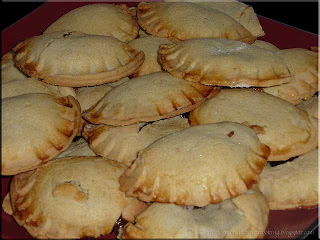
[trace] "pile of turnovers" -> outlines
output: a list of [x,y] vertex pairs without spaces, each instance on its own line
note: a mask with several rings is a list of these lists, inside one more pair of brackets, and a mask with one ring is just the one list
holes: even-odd
[[[262,238],[268,224],[270,210],[283,210],[314,207],[318,204],[318,49],[280,49],[270,43],[256,39],[265,34],[253,9],[248,5],[235,1],[198,3],[197,2],[141,2],[135,7],[103,3],[86,5],[72,10],[58,19],[40,34],[16,44],[2,59],[2,159],[1,176],[14,176],[1,207],[35,238],[95,238],[115,232],[115,223],[124,220],[117,238]],[[276,166],[269,165],[275,161],[284,163]]]

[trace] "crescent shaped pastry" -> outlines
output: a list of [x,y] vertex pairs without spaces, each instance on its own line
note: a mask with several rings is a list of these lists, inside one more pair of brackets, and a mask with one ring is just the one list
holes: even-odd
[[313,207],[318,205],[318,149],[315,149],[305,154],[300,156],[292,161],[274,167],[266,166],[261,174],[260,173],[261,180],[258,185],[259,190],[263,193],[267,200],[271,210],[281,210]]
[[189,122],[193,125],[230,121],[242,123],[252,128],[257,132],[258,136],[262,143],[270,147],[271,151],[268,161],[282,161],[308,152],[317,147],[318,141],[318,125],[315,119],[308,116],[306,112],[299,109],[292,104],[284,100],[269,94],[249,89],[222,89],[218,95],[207,101],[198,108],[191,112],[189,118]]
[[80,123],[80,108],[77,101],[72,96],[64,97],[58,97],[46,94],[27,94],[6,98],[2,100],[2,149],[1,175],[13,175],[36,168],[41,164],[49,161],[62,152],[70,145],[78,130]]
[[292,80],[290,72],[280,56],[273,52],[268,50],[238,41],[234,41],[220,38],[214,39],[204,38],[200,39],[190,39],[178,44],[169,44],[160,46],[158,59],[163,68],[175,76],[189,81],[202,83],[208,85],[214,85],[234,87],[242,87],[259,86],[264,87],[277,85],[286,83]]
[[180,239],[250,239],[263,238],[263,233],[266,229],[268,224],[269,209],[268,204],[265,198],[259,191],[253,190],[249,190],[248,192],[237,197],[229,199],[217,204],[210,204],[201,208],[179,206],[174,204],[168,204],[154,203],[137,216],[135,223],[129,223],[124,227],[123,238],[128,239],[173,239],[171,238]]
[[134,73],[142,64],[144,60],[144,56],[143,52],[138,52],[116,38],[98,35],[90,35],[78,32],[58,32],[32,37],[16,45],[13,49],[16,53],[16,58],[17,66],[28,75],[54,85],[75,87],[92,86],[119,80]]
[[125,126],[116,127],[104,125],[97,125],[87,124],[84,128],[82,134],[88,142],[90,146],[96,154],[122,163],[128,166],[137,158],[138,152],[142,150],[152,143],[160,138],[170,134],[189,127],[188,119],[179,116],[162,120],[151,123],[141,123]]
[[255,184],[259,181],[259,175],[266,163],[269,153],[269,148],[260,142],[253,130],[243,124],[228,122],[202,125],[185,129],[166,136],[156,141],[140,152],[138,158],[120,178],[120,190],[124,191],[126,195],[136,197],[141,200],[147,202],[173,203],[179,205],[192,205],[201,207],[213,203],[219,203],[229,198],[237,196],[246,192]]
[[51,24],[43,33],[50,33],[58,31],[77,31],[89,34],[97,35],[112,36],[118,39],[123,42],[127,42],[134,39],[138,36],[139,26],[131,13],[129,8],[123,4],[119,5],[111,4],[89,4],[72,10],[61,17]]
[[176,3],[154,2],[142,2],[138,4],[137,15],[139,25],[147,32],[155,36],[168,38],[170,41],[179,42],[187,39],[196,38],[224,38],[246,42],[250,43],[254,42],[256,38],[249,31],[233,18],[226,14],[218,10],[204,7],[194,3]]
[[[119,190],[119,185],[118,178],[127,168],[120,163],[99,157],[69,157],[55,160],[41,166],[35,170],[19,174],[14,177],[10,185],[10,195],[12,211],[12,215],[19,225],[23,226],[33,237],[48,239],[59,239],[92,237],[96,238],[102,235],[109,234],[120,215],[124,210],[137,200],[126,197],[124,193]],[[135,208],[131,206],[131,213],[135,212]]]
[[121,126],[133,124],[141,122],[148,122],[173,117],[189,111],[195,108],[213,94],[217,92],[218,89],[196,83],[192,83],[175,77],[165,72],[157,72],[132,79],[116,87],[106,94],[96,105],[84,112],[82,116],[88,121],[95,124],[102,124],[117,126]]

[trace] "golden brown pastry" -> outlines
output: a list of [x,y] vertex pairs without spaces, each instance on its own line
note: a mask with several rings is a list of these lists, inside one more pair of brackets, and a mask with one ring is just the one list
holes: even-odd
[[91,35],[78,32],[66,32],[55,32],[29,38],[22,42],[16,45],[13,49],[16,53],[16,58],[17,66],[28,75],[54,85],[75,87],[92,86],[119,80],[135,72],[142,64],[144,60],[144,54],[133,49],[126,44],[115,38],[99,35]]
[[185,129],[174,133],[159,139],[140,152],[138,158],[120,178],[120,190],[124,191],[126,195],[136,197],[142,201],[149,202],[173,203],[179,205],[191,205],[203,207],[208,204],[221,202],[228,198],[235,197],[248,191],[255,184],[259,181],[259,175],[265,165],[270,152],[269,148],[260,142],[255,132],[251,129],[243,124],[228,122],[202,125]]
[[136,78],[130,80],[118,86],[106,94],[96,105],[84,112],[82,116],[88,121],[95,124],[103,124],[115,126],[123,126],[143,122],[148,122],[173,117],[189,111],[195,108],[218,90],[214,88],[197,83],[193,83],[174,77],[168,73],[164,72],[156,72]]
[[2,152],[1,175],[12,175],[33,169],[41,164],[49,161],[62,152],[70,145],[78,130],[80,122],[80,107],[75,99],[71,96],[65,97],[58,97],[46,94],[27,94],[6,98],[2,100]]
[[130,10],[127,6],[123,4],[120,5],[100,3],[98,4],[90,4],[80,7],[74,9],[64,15],[58,19],[47,28],[43,33],[50,33],[58,31],[77,31],[89,34],[97,35],[112,36],[122,41],[123,42],[127,42],[136,38],[138,34],[139,27],[137,23],[133,17]]
[[284,100],[269,94],[249,89],[222,89],[218,95],[207,101],[198,108],[191,112],[189,119],[191,125],[214,123],[226,121],[230,121],[242,123],[254,129],[262,143],[270,147],[271,151],[268,161],[279,161],[286,160],[292,157],[300,155],[310,151],[316,147],[318,143],[318,127],[315,119],[307,115],[307,113],[299,109],[292,104]]

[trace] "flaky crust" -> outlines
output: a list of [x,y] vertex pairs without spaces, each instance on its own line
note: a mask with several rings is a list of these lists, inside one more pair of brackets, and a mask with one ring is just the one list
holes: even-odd
[[88,121],[95,124],[103,124],[115,126],[123,126],[143,122],[148,122],[173,117],[192,110],[198,106],[213,94],[219,89],[196,83],[191,83],[175,77],[165,72],[157,72],[132,79],[120,85],[109,92],[94,106],[83,113],[82,116]]
[[277,85],[286,83],[292,80],[291,75],[286,65],[281,58],[274,53],[268,50],[248,44],[237,41],[233,41],[221,38],[217,39],[201,38],[203,39],[190,39],[178,44],[173,44],[161,45],[159,49],[159,55],[158,59],[163,68],[175,76],[189,81],[202,83],[208,85],[214,85],[236,87],[264,86],[264,87]]
[[43,165],[35,170],[20,174],[14,177],[10,187],[11,204],[13,209],[13,216],[20,226],[24,226],[32,236],[38,238],[58,238],[62,239],[69,238],[98,237],[102,235],[110,233],[114,224],[120,216],[122,211],[132,200],[119,191],[119,186],[118,179],[121,174],[127,167],[117,162],[98,157],[71,157],[55,160]]
[[173,203],[179,205],[185,205],[204,206],[211,203],[218,203],[226,199],[237,196],[244,193],[259,181],[259,174],[262,170],[265,164],[269,154],[269,148],[260,143],[254,131],[248,127],[238,123],[224,122],[226,123],[211,124],[198,126],[185,129],[169,135],[156,141],[140,152],[138,158],[120,178],[121,191],[126,192],[127,196],[131,196],[136,197],[143,201],[150,202]]
[[118,39],[123,42],[127,42],[136,38],[138,34],[139,27],[136,21],[131,14],[130,10],[127,6],[123,4],[119,5],[111,4],[90,4],[72,10],[64,15],[58,19],[47,28],[43,33],[50,33],[58,31],[77,31],[82,32],[88,34],[94,34],[108,36],[112,36]]
[[12,175],[33,169],[42,163],[47,162],[66,149],[70,145],[78,130],[80,122],[80,107],[75,99],[71,96],[65,97],[60,97],[44,94],[27,94],[14,97],[6,98],[2,100],[2,162],[1,175]]
[[160,138],[170,134],[189,127],[188,120],[179,116],[176,117],[157,121],[149,124],[141,123],[120,127],[116,127],[104,125],[99,125],[87,124],[84,128],[82,134],[86,139],[93,150],[96,154],[122,163],[128,166],[130,166],[137,157],[139,151],[145,148],[152,143]]
[[262,88],[265,92],[275,96],[286,100],[296,105],[303,101],[311,98],[318,90],[318,52],[312,51],[306,49],[296,48],[291,49],[287,49],[278,51],[275,53],[282,58],[284,62],[288,67],[290,72],[293,77],[293,81],[281,85],[267,88]]
[[255,37],[238,22],[228,15],[215,9],[206,8],[194,3],[174,3],[152,2],[141,2],[138,6],[137,13],[138,23],[144,30],[153,35],[160,37],[165,37],[174,42],[179,42],[188,39],[209,37],[214,38],[219,37],[251,43],[255,41]]
[[292,161],[274,167],[266,166],[261,174],[260,173],[261,180],[258,185],[261,192],[265,195],[271,210],[290,210],[298,208],[306,208],[318,205],[318,149],[315,149],[305,154],[300,156]]
[[269,209],[268,204],[264,196],[259,192],[255,190],[249,190],[248,192],[237,197],[230,199],[218,204],[210,204],[200,209],[169,204],[154,203],[138,216],[135,223],[129,223],[125,226],[122,238],[129,239],[139,239],[143,238],[150,239],[154,238],[161,239],[169,239],[173,238],[184,239],[196,238],[203,239],[207,238],[212,239],[221,239],[228,238],[234,239],[263,238],[263,234],[268,224]]
[[223,121],[230,121],[242,123],[253,128],[256,131],[261,142],[270,147],[271,151],[268,161],[278,161],[287,160],[292,157],[300,155],[310,151],[316,147],[318,143],[318,127],[315,120],[308,116],[306,112],[299,109],[292,104],[284,100],[263,92],[255,91],[248,89],[222,89],[220,93],[215,97],[207,101],[198,108],[191,112],[189,118],[189,122],[193,125],[222,122]]
[[16,45],[13,49],[16,53],[16,58],[17,66],[28,75],[54,85],[75,87],[92,86],[119,80],[134,73],[142,64],[144,60],[144,53],[136,51],[126,44],[112,37],[97,35],[90,35],[78,32],[66,32],[56,32],[42,35],[30,38]]

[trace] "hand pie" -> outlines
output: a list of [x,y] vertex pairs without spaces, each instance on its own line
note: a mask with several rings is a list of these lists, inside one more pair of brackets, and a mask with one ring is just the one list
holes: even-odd
[[248,192],[237,197],[226,200],[218,204],[210,204],[202,208],[187,207],[169,204],[154,203],[144,211],[138,215],[135,223],[129,223],[124,227],[123,238],[128,239],[154,239],[169,239],[173,238],[184,239],[226,239],[249,239],[263,238],[263,233],[266,229],[268,224],[269,209],[268,204],[264,196],[259,192],[255,190],[249,190]]
[[318,143],[317,123],[303,111],[299,109],[292,104],[286,101],[266,93],[261,92],[248,89],[223,89],[218,95],[204,103],[198,108],[191,112],[189,118],[189,122],[193,125],[230,121],[242,123],[252,128],[256,131],[261,142],[269,147],[272,151],[267,161],[282,161],[308,152],[316,147]]
[[161,38],[153,36],[149,36],[141,38],[140,38],[133,40],[128,43],[130,47],[134,49],[139,51],[143,51],[145,55],[145,60],[143,64],[133,75],[133,77],[136,77],[148,74],[150,73],[162,71],[161,65],[158,62],[158,54],[159,46],[163,44],[168,44],[172,43],[172,42],[165,38]]
[[58,19],[47,28],[43,33],[50,33],[58,31],[77,31],[89,34],[97,35],[112,36],[118,39],[123,42],[127,42],[136,38],[139,30],[139,26],[132,16],[130,11],[127,6],[123,4],[119,5],[111,4],[91,4],[89,5],[83,6],[72,10],[64,15]]
[[218,10],[204,7],[198,4],[192,3],[182,3],[146,2],[142,2],[138,4],[137,15],[139,25],[147,32],[155,36],[168,38],[170,41],[179,42],[187,39],[196,38],[225,38],[233,40],[237,40],[249,43],[254,42],[256,38],[249,31],[233,18],[226,14]]
[[[190,2],[198,4],[205,8],[213,9],[218,10],[230,16],[246,28],[253,36],[258,37],[263,36],[265,35],[259,22],[258,18],[254,12],[253,8],[241,2],[235,0],[229,1],[199,1],[195,0],[187,1],[185,0],[181,2]],[[180,2],[176,0],[171,1],[169,0],[165,0],[165,2]]]
[[229,198],[234,197],[244,193],[259,181],[259,174],[266,163],[269,153],[269,148],[263,144],[261,144],[254,131],[248,127],[238,123],[226,122],[222,123],[202,125],[189,128],[179,131],[159,139],[140,152],[138,157],[125,173],[120,178],[120,190],[126,192],[126,195],[136,197],[142,201],[149,202],[173,203],[179,205],[192,205],[201,207],[213,203],[219,203]]
[[19,95],[34,93],[40,93],[54,95],[68,96],[69,95],[75,97],[75,93],[73,89],[69,87],[64,87],[54,86],[32,78],[27,78],[25,79],[18,79],[7,82],[1,84],[2,98],[18,96]]
[[170,134],[189,127],[188,120],[179,116],[150,123],[140,123],[126,126],[118,127],[103,125],[95,125],[89,124],[84,127],[82,134],[86,139],[93,150],[97,155],[105,157],[112,160],[118,161],[128,166],[137,158],[138,152],[160,138]]
[[2,162],[1,175],[12,175],[33,169],[42,163],[47,162],[69,147],[78,130],[80,122],[80,108],[77,101],[72,96],[64,97],[57,97],[46,94],[27,94],[6,98],[2,100]]
[[85,140],[86,139],[80,138],[80,139],[76,141],[71,143],[69,147],[64,151],[55,157],[58,158],[71,157],[75,156],[80,157],[78,156],[83,156],[87,157],[96,156],[96,155]]
[[195,108],[201,103],[206,100],[209,95],[215,93],[217,89],[197,83],[191,83],[175,77],[165,72],[157,72],[132,79],[120,85],[109,92],[93,107],[83,113],[83,117],[88,121],[95,124],[102,124],[117,126],[122,126],[142,122],[149,122],[176,116],[189,111]]
[[88,87],[82,87],[77,89],[76,98],[78,101],[81,107],[81,112],[82,112],[88,109],[94,105],[107,93],[113,89],[113,88],[104,84],[104,85]]
[[29,75],[38,79],[43,79],[43,81],[54,85],[75,87],[92,86],[119,80],[135,72],[142,64],[144,60],[144,54],[133,49],[126,44],[113,37],[97,35],[90,35],[78,32],[53,32],[55,33],[45,34],[30,38],[16,45],[13,49],[16,53],[16,61],[19,68]]
[[268,42],[260,40],[256,40],[252,45],[253,46],[259,47],[270,51],[276,51],[280,50],[279,48],[272,44]]
[[208,85],[214,85],[236,87],[263,86],[270,86],[277,85],[291,81],[290,73],[280,57],[273,52],[238,41],[233,41],[221,38],[215,39],[204,38],[202,39],[191,39],[178,44],[173,44],[161,45],[159,51],[159,61],[163,68],[175,76],[189,81],[202,83]]
[[[119,189],[118,177],[125,171],[126,167],[120,163],[99,157],[70,157],[55,160],[41,166],[35,170],[19,174],[14,177],[10,186],[10,196],[13,215],[14,219],[29,232],[31,236],[38,238],[53,239],[79,238],[90,237],[98,237],[110,233],[114,224],[120,216],[122,212],[134,199],[126,197]],[[131,212],[135,211],[131,206]]]
[[305,111],[311,116],[315,118],[319,118],[318,112],[319,104],[318,96],[313,96],[312,98],[304,101],[297,105],[298,108],[303,110]]
[[14,57],[16,56],[15,55],[13,51],[10,51],[4,55],[1,60],[1,83],[9,82],[9,81],[13,80],[22,79],[26,79],[28,76],[23,73],[17,66],[16,68]]
[[274,167],[266,166],[260,176],[261,180],[258,186],[260,190],[266,197],[271,210],[280,210],[312,207],[318,205],[318,149],[315,149],[291,161]]
[[287,49],[278,51],[277,55],[283,59],[284,63],[288,66],[289,70],[293,77],[293,79],[291,82],[277,86],[262,89],[265,92],[278,97],[286,100],[294,104],[298,104],[302,101],[311,98],[318,90],[318,52],[311,51],[304,49],[294,48],[296,49]]

